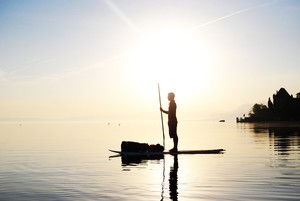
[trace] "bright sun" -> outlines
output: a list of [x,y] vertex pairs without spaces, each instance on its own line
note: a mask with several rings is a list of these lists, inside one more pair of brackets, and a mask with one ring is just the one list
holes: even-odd
[[211,60],[208,53],[203,48],[199,40],[195,40],[190,36],[185,35],[173,30],[166,31],[157,32],[145,38],[132,56],[131,66],[132,68],[132,74],[136,83],[143,90],[147,90],[156,86],[157,82],[160,82],[164,89],[168,91],[174,91],[175,93],[179,93],[183,96],[188,97],[196,90],[201,91],[206,89],[210,83],[211,75]]

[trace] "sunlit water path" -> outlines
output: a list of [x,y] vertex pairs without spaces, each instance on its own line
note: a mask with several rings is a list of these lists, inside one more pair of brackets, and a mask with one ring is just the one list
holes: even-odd
[[[300,178],[300,124],[237,124],[233,122],[198,122],[180,122],[178,129],[180,140],[179,145],[180,149],[202,149],[223,148],[227,151],[223,154],[165,156],[157,158],[122,158],[110,153],[107,149],[120,149],[121,140],[128,140],[152,143],[162,143],[160,122],[75,123],[0,123],[0,200],[119,200],[299,200]],[[173,146],[167,135],[166,143],[167,149]]]

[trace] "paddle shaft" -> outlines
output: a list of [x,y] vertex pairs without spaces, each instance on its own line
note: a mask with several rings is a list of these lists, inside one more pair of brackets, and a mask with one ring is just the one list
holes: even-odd
[[[161,120],[162,126],[163,140],[163,146],[165,149],[165,137],[164,130],[163,115],[161,110]],[[158,82],[158,91],[159,97],[160,109],[162,107],[161,100],[160,90],[160,86]]]

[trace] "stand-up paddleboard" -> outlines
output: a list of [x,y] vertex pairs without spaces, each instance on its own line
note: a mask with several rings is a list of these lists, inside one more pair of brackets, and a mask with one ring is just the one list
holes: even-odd
[[220,154],[224,152],[226,150],[222,149],[210,149],[208,150],[179,150],[176,152],[165,151],[163,152],[128,152],[113,150],[108,150],[110,151],[114,153],[116,153],[125,156],[151,156],[160,155],[169,154],[173,155],[182,154]]

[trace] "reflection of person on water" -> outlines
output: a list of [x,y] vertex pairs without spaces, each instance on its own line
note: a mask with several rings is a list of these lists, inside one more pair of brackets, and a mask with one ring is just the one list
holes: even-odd
[[175,94],[172,92],[170,93],[168,93],[169,107],[168,111],[164,110],[161,108],[160,107],[160,111],[163,111],[161,112],[168,114],[168,120],[169,134],[170,138],[173,138],[174,147],[169,151],[173,152],[177,152],[178,146],[177,126],[177,121],[176,112],[177,106],[174,99],[175,98]]
[[174,161],[173,168],[171,165],[170,170],[169,187],[169,191],[171,200],[176,201],[178,200],[178,190],[177,192],[178,186],[178,160],[177,155],[174,155]]

